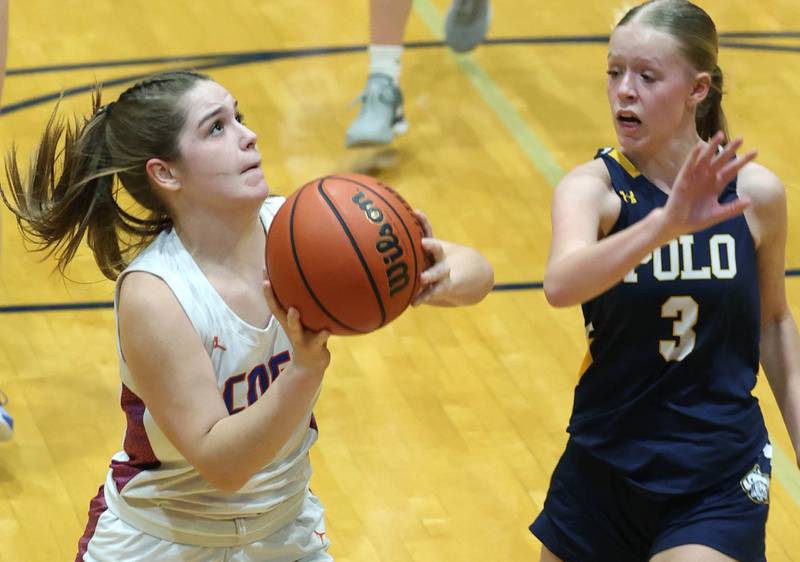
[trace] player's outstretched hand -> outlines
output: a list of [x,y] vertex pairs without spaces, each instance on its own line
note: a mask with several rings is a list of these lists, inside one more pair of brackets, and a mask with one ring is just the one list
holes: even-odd
[[415,306],[428,302],[436,301],[449,292],[451,283],[451,272],[446,253],[442,242],[434,237],[432,226],[426,215],[419,210],[415,210],[414,215],[419,221],[423,228],[422,246],[426,254],[426,268],[421,274],[421,289],[411,304]]
[[666,224],[675,237],[687,233],[695,232],[731,218],[743,212],[750,203],[746,197],[740,197],[728,203],[720,204],[718,199],[725,187],[738,173],[744,166],[755,158],[757,151],[751,151],[737,158],[736,152],[742,145],[742,138],[731,141],[720,152],[719,148],[724,139],[724,135],[720,131],[707,143],[700,141],[692,149],[681,167],[664,210]]
[[305,329],[301,322],[299,311],[291,306],[288,311],[283,309],[276,299],[269,282],[265,280],[263,286],[265,297],[270,310],[284,329],[292,345],[294,352],[293,362],[296,367],[312,370],[321,374],[326,369],[330,362],[330,353],[326,345],[331,333],[326,330],[315,332]]

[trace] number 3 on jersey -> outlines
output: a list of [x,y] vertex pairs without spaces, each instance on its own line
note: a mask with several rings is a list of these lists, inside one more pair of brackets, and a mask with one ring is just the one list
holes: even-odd
[[677,340],[668,339],[659,341],[659,351],[666,361],[681,361],[693,350],[696,340],[696,334],[693,329],[698,319],[698,304],[691,296],[672,296],[662,305],[661,314],[662,318],[674,319],[672,333]]

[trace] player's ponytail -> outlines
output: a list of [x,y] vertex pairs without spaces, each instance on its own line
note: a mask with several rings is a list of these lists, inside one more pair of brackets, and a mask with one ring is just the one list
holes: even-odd
[[[178,139],[187,115],[178,99],[199,80],[207,80],[206,76],[189,72],[170,72],[139,82],[124,92],[117,101],[103,107],[99,87],[94,91],[91,117],[66,123],[59,119],[57,106],[46,126],[26,177],[19,170],[15,146],[6,155],[6,175],[10,200],[5,185],[0,192],[7,207],[14,213],[23,236],[39,249],[56,256],[59,270],[64,272],[85,237],[103,274],[113,280],[128,264],[130,255],[172,224],[169,211],[150,186],[144,165],[151,157],[175,161],[179,158]],[[131,210],[120,195],[119,185],[145,210]]]
[[715,66],[710,73],[711,79],[711,83],[708,95],[698,107],[695,116],[696,127],[699,135],[702,139],[707,140],[711,138],[717,131],[723,131],[726,139],[729,139],[726,119],[722,108],[723,86],[723,73],[719,66]]

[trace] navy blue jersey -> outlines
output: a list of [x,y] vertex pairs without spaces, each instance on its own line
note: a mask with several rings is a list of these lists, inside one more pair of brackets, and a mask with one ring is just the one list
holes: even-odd
[[[582,306],[590,346],[576,390],[573,412],[568,429],[573,441],[638,485],[653,492],[669,494],[697,491],[743,470],[768,439],[757,399],[752,396],[759,364],[760,309],[755,246],[744,216],[738,216],[702,231],[684,235],[653,252],[620,283]],[[621,211],[611,233],[625,229],[667,202],[667,194],[650,182],[617,150],[606,149],[598,152],[610,173],[613,190],[621,198]],[[735,180],[724,189],[719,201],[730,201],[737,197]]]

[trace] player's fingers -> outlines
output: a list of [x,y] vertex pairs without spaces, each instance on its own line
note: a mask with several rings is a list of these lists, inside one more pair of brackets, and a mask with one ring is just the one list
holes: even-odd
[[751,203],[748,197],[741,197],[736,200],[722,205],[718,212],[716,222],[719,223],[739,215],[747,209]]
[[703,145],[700,141],[694,145],[685,159],[682,165],[679,173],[679,177],[683,178],[684,182],[676,182],[675,187],[676,191],[681,191],[687,187],[689,187],[694,177],[698,164]]
[[441,296],[445,295],[449,289],[449,284],[445,282],[446,283],[438,283],[430,285],[426,288],[424,292],[419,295],[415,302],[415,306],[426,303],[439,301]]
[[420,210],[416,208],[413,213],[420,223],[423,229],[424,237],[429,238],[433,238],[433,231],[432,226],[429,220],[425,214]]
[[428,299],[428,295],[430,295],[432,288],[428,286],[417,294],[417,295],[413,300],[411,304],[415,307],[425,303]]
[[423,247],[433,258],[433,263],[429,268],[422,272],[421,277],[422,283],[428,285],[436,283],[448,277],[450,273],[450,268],[445,258],[444,248],[439,240],[430,238],[422,239]]
[[323,347],[326,345],[329,338],[331,334],[328,330],[323,330],[313,335],[312,341],[313,345],[319,347]]
[[737,138],[728,143],[713,159],[710,168],[714,174],[729,162],[735,158],[736,151],[742,146],[743,142],[742,138]]
[[703,150],[703,158],[708,160],[712,160],[719,152],[719,148],[724,141],[725,137],[721,131],[719,131],[711,137],[708,142],[705,146]]
[[431,255],[435,264],[444,260],[445,254],[443,246],[440,241],[434,238],[426,238],[428,237],[422,239],[422,245],[423,249]]
[[716,174],[718,183],[723,187],[732,181],[744,166],[755,159],[757,155],[757,150],[752,150],[740,157],[731,160],[720,169]]
[[719,143],[717,136],[716,134],[707,143],[699,142],[699,151],[695,163],[695,171],[700,173],[704,169],[709,167],[714,156],[715,156]]
[[448,264],[444,262],[439,262],[421,274],[421,280],[424,285],[432,285],[440,282],[448,278],[450,274],[450,268]]
[[726,161],[733,156],[736,151],[742,146],[744,141],[742,137],[738,137],[733,139],[726,145],[723,148],[720,152],[720,156],[723,156],[722,160]]
[[286,315],[286,329],[290,336],[296,336],[302,334],[303,328],[300,319],[300,314],[298,310],[294,307],[290,307]]
[[282,324],[284,319],[285,321],[286,312],[282,307],[275,296],[269,281],[264,281],[263,286],[263,291],[269,308],[273,315],[275,315]]

